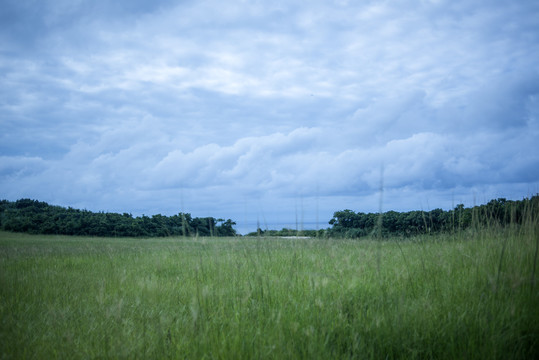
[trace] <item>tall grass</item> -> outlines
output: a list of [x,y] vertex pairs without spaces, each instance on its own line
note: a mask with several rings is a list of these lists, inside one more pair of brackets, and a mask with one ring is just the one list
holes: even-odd
[[537,225],[532,222],[525,227],[477,229],[452,235],[427,235],[410,239],[362,240],[228,238],[224,239],[204,238],[118,239],[28,235],[0,233],[0,358],[139,358],[216,359],[291,358],[325,359],[356,358],[360,359],[401,358],[531,359],[539,356],[539,293],[535,284],[537,253]]

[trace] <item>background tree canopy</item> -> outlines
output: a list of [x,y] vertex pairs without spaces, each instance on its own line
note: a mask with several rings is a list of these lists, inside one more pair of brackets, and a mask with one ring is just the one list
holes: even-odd
[[539,210],[539,195],[517,201],[513,201],[502,198],[492,200],[486,204],[466,209],[463,204],[457,205],[453,210],[445,211],[441,209],[436,209],[429,211],[419,211],[401,212],[389,211],[381,214],[356,212],[347,209],[335,212],[333,217],[328,223],[333,226],[328,231],[330,236],[355,238],[369,235],[380,236],[411,236],[419,234],[457,231],[476,226],[505,226],[511,224],[521,224],[525,221],[538,221],[537,215]]
[[[45,202],[28,199],[21,199],[14,202],[0,200],[0,230],[41,234],[53,234],[125,237],[186,236],[233,236],[238,235],[233,226],[237,224],[230,219],[216,219],[212,217],[193,218],[190,213],[181,213],[171,216],[158,215],[135,217],[127,213],[121,214],[89,211],[50,205]],[[476,226],[505,226],[511,224],[521,224],[525,221],[538,222],[539,202],[539,194],[529,198],[513,201],[502,198],[492,200],[486,204],[466,209],[461,203],[449,211],[442,210],[398,212],[390,211],[381,214],[356,212],[348,209],[335,212],[329,223],[331,227],[325,230],[297,230],[287,229],[278,230],[259,229],[248,236],[290,236],[299,235],[315,237],[337,237],[358,238],[366,236],[412,236],[420,234],[459,231]]]
[[140,217],[134,217],[130,214],[126,213],[121,214],[89,211],[50,205],[45,202],[28,199],[21,199],[14,202],[4,200],[0,201],[0,228],[7,231],[22,232],[37,234],[58,234],[73,235],[143,237],[168,236],[192,236],[196,235],[205,236],[233,236],[237,234],[233,226],[237,224],[230,219],[216,219],[212,217],[194,218],[188,213],[182,213],[172,216],[154,215],[150,217],[144,215]]

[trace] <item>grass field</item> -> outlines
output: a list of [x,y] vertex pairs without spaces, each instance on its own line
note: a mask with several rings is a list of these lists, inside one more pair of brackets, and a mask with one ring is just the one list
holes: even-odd
[[417,358],[480,359],[531,359],[539,356],[539,296],[536,265],[537,238],[536,225],[523,228],[491,229],[454,235],[423,236],[407,240],[353,240],[250,238],[173,238],[125,239],[28,235],[0,232],[0,359],[99,358],[256,359],[275,358],[335,359],[344,358],[375,359]]

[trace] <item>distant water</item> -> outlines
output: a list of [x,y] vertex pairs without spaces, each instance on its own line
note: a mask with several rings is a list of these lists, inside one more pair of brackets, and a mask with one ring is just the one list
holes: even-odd
[[[284,228],[301,231],[302,230],[314,230],[325,229],[330,226],[327,222],[318,222],[318,223],[314,221],[310,222],[297,223],[293,222],[269,222],[265,223],[261,221],[258,224],[258,226],[263,230],[280,230]],[[238,233],[244,235],[251,232],[256,232],[257,228],[257,223],[256,221],[249,221],[245,222],[237,221],[237,225],[234,227]]]

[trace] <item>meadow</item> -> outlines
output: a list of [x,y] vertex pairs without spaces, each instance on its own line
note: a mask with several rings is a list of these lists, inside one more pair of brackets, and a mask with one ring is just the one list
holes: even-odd
[[19,234],[0,231],[0,359],[87,358],[204,359],[531,359],[539,356],[539,296],[536,267],[538,239],[537,224],[519,227],[473,229],[450,235],[424,235],[410,238],[368,239],[293,239],[242,237],[220,238],[109,238]]

